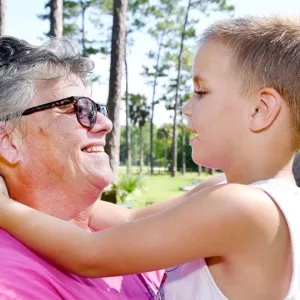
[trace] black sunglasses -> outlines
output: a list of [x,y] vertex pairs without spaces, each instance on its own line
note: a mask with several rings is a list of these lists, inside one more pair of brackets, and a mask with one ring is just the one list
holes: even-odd
[[[99,112],[106,117],[108,117],[108,111],[106,105],[96,103],[88,97],[82,97],[73,96],[66,98],[62,99],[51,102],[26,109],[20,116],[25,116],[37,112],[49,109],[56,107],[65,106],[65,105],[74,104],[74,108],[78,121],[83,127],[91,129],[95,126],[97,119],[97,112]],[[10,119],[9,115],[6,119]]]

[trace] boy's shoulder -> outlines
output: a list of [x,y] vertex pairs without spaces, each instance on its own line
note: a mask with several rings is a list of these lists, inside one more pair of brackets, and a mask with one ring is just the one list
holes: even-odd
[[263,188],[261,188],[255,184],[248,185],[235,183],[230,183],[224,182],[207,189],[207,190],[211,195],[212,200],[215,201],[220,202],[220,205],[231,208],[239,210],[239,209],[243,210],[249,208],[249,204],[252,208],[256,205],[260,206],[266,204],[261,204],[265,202],[273,206],[273,204],[271,200],[269,195],[265,192]]
[[[271,206],[277,205],[282,199],[292,201],[296,199],[300,196],[300,188],[291,182],[284,180],[277,179],[271,178],[272,179],[263,180],[252,183],[248,185],[245,184],[227,183],[226,182],[213,186],[218,189],[218,194],[223,200],[232,201],[240,201],[235,204],[246,205],[246,207],[250,201],[252,207],[257,204],[257,205],[261,205],[261,203],[266,202],[262,205],[268,204]],[[287,194],[291,197],[286,197]]]
[[228,212],[228,219],[232,219],[236,218],[238,220],[244,219],[253,228],[257,227],[258,231],[263,231],[276,230],[286,222],[300,232],[300,220],[298,214],[300,210],[300,188],[291,182],[283,179],[270,179],[258,181],[248,185],[236,184],[229,183],[218,185],[215,189],[213,197],[214,207],[218,203],[220,209]]
[[[206,198],[203,204],[200,203],[201,209],[205,209],[210,216],[212,220],[216,220],[216,222],[222,218],[223,225],[238,231],[238,228],[259,233],[266,233],[272,228],[275,230],[279,222],[278,217],[279,208],[270,195],[262,188],[256,185],[248,185],[232,183],[226,183],[222,184],[216,185],[203,191],[207,195],[202,195]],[[201,199],[205,199],[199,195]],[[273,223],[273,227],[269,225]]]

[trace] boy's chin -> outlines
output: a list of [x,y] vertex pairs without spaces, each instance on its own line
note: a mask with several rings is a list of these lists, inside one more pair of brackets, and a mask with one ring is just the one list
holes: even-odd
[[194,153],[192,153],[192,159],[196,165],[197,164],[198,166],[202,166],[206,168],[214,169],[218,169],[218,167],[214,164],[213,164],[211,160],[206,159],[203,157],[198,156],[200,155],[194,155]]

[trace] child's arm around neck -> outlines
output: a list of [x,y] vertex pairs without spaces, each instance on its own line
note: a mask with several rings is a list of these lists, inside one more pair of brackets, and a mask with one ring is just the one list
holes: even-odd
[[0,225],[26,245],[53,263],[71,272],[87,277],[102,277],[136,273],[161,269],[199,258],[215,256],[231,256],[245,251],[274,233],[269,230],[279,225],[274,223],[274,218],[278,213],[275,206],[270,205],[271,201],[262,191],[252,187],[231,184],[212,187],[194,194],[176,206],[161,213],[95,233],[90,233],[72,224],[45,214],[8,199],[0,201]]

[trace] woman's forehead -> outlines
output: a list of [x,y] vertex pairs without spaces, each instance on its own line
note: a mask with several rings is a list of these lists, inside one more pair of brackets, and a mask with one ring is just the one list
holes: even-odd
[[46,103],[68,97],[73,96],[90,96],[90,91],[84,85],[82,81],[79,77],[73,76],[74,77],[63,78],[56,80],[52,80],[42,81],[37,84],[34,96],[33,101],[36,105]]

